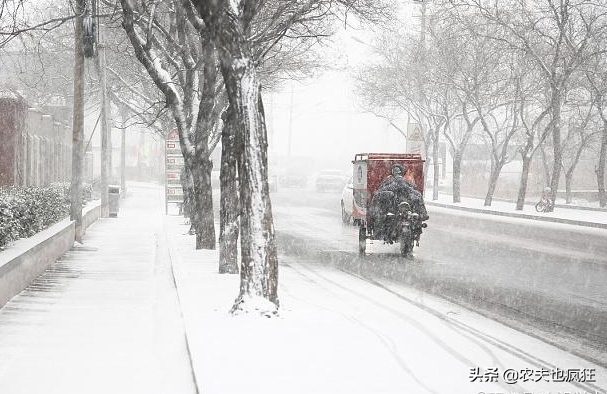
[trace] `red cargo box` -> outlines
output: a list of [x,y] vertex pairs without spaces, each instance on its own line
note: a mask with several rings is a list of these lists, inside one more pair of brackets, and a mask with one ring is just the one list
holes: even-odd
[[372,198],[376,190],[385,179],[390,176],[392,166],[398,164],[406,168],[405,178],[414,183],[419,191],[423,194],[424,188],[423,167],[424,161],[420,154],[378,153],[361,153],[356,155],[353,164],[353,188],[354,204],[352,218],[366,223],[367,217],[366,217],[368,205]]

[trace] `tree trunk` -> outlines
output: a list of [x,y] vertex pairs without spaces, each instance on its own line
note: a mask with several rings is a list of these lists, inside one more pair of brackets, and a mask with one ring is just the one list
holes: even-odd
[[238,184],[237,179],[238,171],[238,163],[237,158],[242,156],[242,151],[236,141],[236,134],[233,126],[232,111],[230,109],[225,115],[221,141],[222,147],[220,182],[221,193],[220,200],[220,231],[219,240],[220,246],[219,269],[219,273],[226,273],[235,274],[239,272],[238,265],[238,253],[239,221],[240,211],[238,193]]
[[[232,312],[246,311],[252,305],[247,305],[252,297],[262,297],[273,303],[277,309],[279,304],[277,295],[278,279],[278,263],[268,182],[267,177],[267,134],[261,99],[259,95],[256,118],[259,122],[255,136],[243,134],[243,140],[252,142],[242,144],[243,153],[239,168],[239,174],[240,198],[242,213],[240,221],[241,225],[241,280],[240,293],[233,307]],[[261,149],[251,149],[251,145],[258,145]],[[261,311],[266,314],[274,311]]]
[[458,152],[454,154],[453,161],[453,203],[461,203],[461,173],[462,153]]
[[550,162],[543,145],[540,146],[540,151],[542,156],[542,160],[543,174],[544,185],[548,185],[550,182]]
[[240,15],[234,14],[239,11],[227,1],[216,1],[194,0],[194,4],[202,17],[218,50],[222,71],[230,105],[234,114],[234,125],[243,147],[242,162],[239,168],[240,194],[242,211],[241,222],[241,277],[240,292],[232,309],[232,313],[249,312],[255,311],[265,316],[276,314],[279,303],[277,294],[278,280],[278,262],[267,174],[267,133],[260,91],[260,83],[250,47]]
[[566,204],[570,204],[572,201],[572,195],[573,177],[575,169],[578,164],[583,151],[586,145],[587,140],[583,138],[577,150],[572,162],[570,166],[567,170],[565,174],[566,188]]
[[565,176],[566,198],[566,204],[570,204],[572,200],[571,192],[572,190],[573,175],[573,171],[567,171],[566,175]]
[[75,4],[75,15],[76,13],[74,33],[75,38],[74,45],[74,83],[73,114],[72,137],[72,166],[70,195],[71,199],[70,206],[70,219],[75,222],[75,237],[76,241],[81,242],[85,230],[82,218],[82,190],[84,158],[84,68],[82,16],[85,7],[84,0],[78,0]]
[[439,157],[439,137],[438,135],[439,131],[438,127],[433,140],[432,154],[433,160],[433,200],[438,200],[439,196],[439,178],[440,172]]
[[193,211],[191,216],[196,233],[196,249],[205,249],[214,250],[216,247],[216,238],[214,224],[211,177],[212,167],[212,163],[208,157],[197,157],[193,162],[192,170],[193,188],[193,203],[191,207]]
[[424,150],[424,158],[425,160],[423,164],[423,175],[424,183],[423,188],[424,186],[424,192],[429,186],[429,182],[428,178],[429,166],[428,155],[430,148],[430,144],[425,143]]
[[521,176],[518,193],[516,206],[516,210],[523,210],[526,198],[526,194],[531,163],[532,157],[525,153],[524,152],[522,159],[522,169]]
[[605,186],[605,172],[607,152],[607,122],[604,122],[604,125],[602,138],[597,167],[596,170],[598,191],[599,193],[599,201],[600,207],[607,207],[607,198]]
[[484,202],[484,206],[491,206],[494,193],[495,193],[496,188],[500,173],[501,173],[502,165],[495,164],[492,169],[489,179],[488,188],[486,196]]
[[[213,164],[210,158],[209,139],[213,128],[215,96],[215,87],[217,79],[217,70],[215,52],[212,44],[208,38],[203,40],[202,53],[204,61],[202,79],[203,84],[195,128],[195,150],[192,171],[194,183],[194,226],[196,230],[196,249],[216,249],[216,237],[214,223],[211,176]],[[188,93],[187,97],[192,97]]]
[[[552,174],[550,183],[551,193],[551,200],[555,203],[559,185],[562,166],[562,160],[561,137],[560,131],[561,111],[561,101],[560,92],[553,93],[552,105],[553,127],[552,133],[553,141],[553,163]],[[553,211],[553,207],[549,207],[549,211]]]

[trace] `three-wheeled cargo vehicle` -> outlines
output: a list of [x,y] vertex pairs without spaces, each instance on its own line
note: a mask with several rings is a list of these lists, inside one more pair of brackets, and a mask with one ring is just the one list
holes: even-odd
[[392,169],[397,165],[407,170],[402,176],[413,185],[423,195],[423,167],[424,161],[420,154],[378,153],[361,153],[356,155],[353,162],[353,209],[352,218],[359,227],[359,253],[364,256],[366,249],[366,243],[367,239],[383,241],[389,243],[400,242],[400,251],[403,256],[409,255],[415,243],[418,243],[422,228],[427,226],[422,221],[426,219],[413,212],[409,203],[400,201],[397,206],[382,213],[384,222],[390,222],[390,226],[383,225],[381,229],[376,225],[370,212],[370,207],[379,187],[391,174]]

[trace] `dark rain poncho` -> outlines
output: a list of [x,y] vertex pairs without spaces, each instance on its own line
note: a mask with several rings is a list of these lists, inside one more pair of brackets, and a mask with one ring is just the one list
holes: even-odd
[[[419,192],[414,184],[408,181],[404,177],[396,176],[390,176],[385,180],[383,181],[376,191],[376,195],[384,194],[380,192],[392,192],[397,199],[392,203],[396,206],[401,202],[405,201],[409,203],[412,211],[418,213],[423,221],[428,219],[427,211],[425,207],[422,194]],[[373,207],[373,200],[371,206]],[[385,209],[381,209],[382,212]],[[395,214],[398,212],[392,212]]]

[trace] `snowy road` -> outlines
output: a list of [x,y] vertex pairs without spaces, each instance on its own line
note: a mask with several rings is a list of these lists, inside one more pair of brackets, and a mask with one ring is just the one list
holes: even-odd
[[415,250],[415,262],[399,258],[398,247],[376,242],[368,246],[369,254],[363,261],[357,257],[357,228],[341,224],[338,194],[322,194],[294,189],[284,189],[273,195],[275,218],[280,247],[287,256],[308,256],[309,260],[321,260],[349,272],[355,272],[370,278],[384,278],[393,279],[442,296],[542,338],[557,345],[607,366],[607,242],[606,230],[575,228],[569,225],[521,222],[517,219],[491,216],[487,221],[481,214],[472,214],[440,208],[430,208],[429,228],[422,237],[421,246]]

